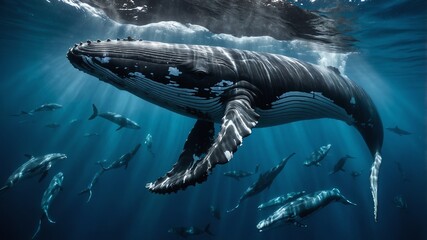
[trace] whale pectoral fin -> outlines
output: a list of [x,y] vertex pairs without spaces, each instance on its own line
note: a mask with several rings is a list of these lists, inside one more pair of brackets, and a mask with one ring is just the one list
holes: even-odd
[[[207,137],[203,138],[201,142],[194,142],[197,138],[192,135],[196,128],[201,128],[198,130],[205,130],[200,133],[206,134],[208,130],[213,135],[213,123],[209,123],[199,120],[197,121],[195,126],[189,136],[179,160],[167,174],[154,182],[145,185],[150,191],[158,193],[168,193],[176,191],[180,189],[184,189],[188,186],[205,181],[209,173],[216,164],[225,164],[231,159],[238,146],[241,145],[243,138],[251,134],[251,129],[256,126],[259,116],[252,107],[248,99],[241,98],[228,101],[226,107],[225,114],[222,120],[221,130],[217,138],[213,144],[209,144],[210,148],[207,152]],[[192,156],[196,151],[201,143],[202,147],[207,153],[203,159],[193,162]]]
[[115,130],[117,131],[123,128],[125,126],[120,126]]
[[44,171],[38,181],[39,182],[40,182],[48,175],[48,171]]
[[206,154],[210,147],[213,143],[214,138],[214,124],[215,123],[201,120],[197,120],[194,126],[190,132],[177,162],[173,166],[171,170],[162,177],[158,179],[153,183],[150,183],[146,186],[150,191],[162,193],[166,193],[176,191],[181,188],[181,184],[185,183],[187,174],[192,174],[191,169],[193,165],[194,156],[199,157],[203,154]]

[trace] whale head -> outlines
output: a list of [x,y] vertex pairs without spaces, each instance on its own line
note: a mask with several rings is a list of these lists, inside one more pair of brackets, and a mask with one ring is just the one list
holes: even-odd
[[191,111],[199,113],[208,111],[203,109],[203,105],[206,100],[217,98],[237,81],[237,73],[232,58],[212,53],[212,48],[204,46],[189,47],[183,44],[173,44],[144,41],[129,40],[89,41],[76,45],[68,50],[67,57],[74,67],[120,89],[125,90],[141,98],[184,115],[193,115]]

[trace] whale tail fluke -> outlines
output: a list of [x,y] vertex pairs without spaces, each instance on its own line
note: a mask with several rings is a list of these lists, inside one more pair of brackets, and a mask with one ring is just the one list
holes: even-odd
[[378,187],[378,181],[379,169],[382,161],[382,157],[378,151],[377,151],[374,156],[374,161],[371,168],[370,181],[371,194],[372,194],[374,205],[374,219],[376,223],[377,221],[378,201],[378,195],[377,197]]
[[204,229],[204,233],[205,231],[208,235],[213,236],[215,235],[210,231],[210,223],[208,223]]
[[87,119],[90,120],[91,120],[95,118],[98,114],[98,110],[96,106],[94,105],[96,104],[92,104],[93,111],[92,115]]

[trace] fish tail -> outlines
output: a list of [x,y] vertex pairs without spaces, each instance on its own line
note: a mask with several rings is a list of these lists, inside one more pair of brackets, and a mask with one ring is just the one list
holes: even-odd
[[4,186],[0,189],[0,193],[1,193],[8,189],[9,187],[10,186],[6,185]]
[[227,210],[227,213],[229,213],[235,210],[239,207],[240,203],[240,201],[235,207],[229,210]]
[[94,105],[96,104],[92,104],[93,112],[91,116],[90,116],[88,120],[91,120],[95,118],[98,114],[98,110],[96,106]]
[[103,161],[98,161],[97,163],[99,164],[103,171],[108,170],[108,169],[104,167],[103,162],[105,162],[105,160]]
[[137,144],[133,150],[132,149],[131,155],[135,155],[139,149],[141,145],[141,143],[140,143],[138,144]]
[[34,239],[36,237],[39,232],[41,228],[42,219],[44,218],[44,214],[40,217],[39,222],[37,228],[31,239]]
[[89,196],[87,200],[87,202],[88,204],[91,199],[92,195],[92,191],[93,190],[89,189]]
[[85,193],[89,193],[89,194],[88,198],[86,202],[88,203],[91,199],[92,195],[92,192],[91,188],[87,188],[83,190],[78,194],[81,195]]
[[44,210],[46,218],[47,218],[49,222],[53,223],[57,223],[51,219],[48,214],[47,210]]
[[204,229],[204,230],[208,235],[213,236],[215,235],[210,231],[210,223],[208,223]]

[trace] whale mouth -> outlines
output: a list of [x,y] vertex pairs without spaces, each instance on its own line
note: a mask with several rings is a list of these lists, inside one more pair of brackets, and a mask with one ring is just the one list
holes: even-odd
[[108,39],[105,41],[91,41],[81,42],[68,50],[67,57],[72,64],[77,68],[86,67],[84,63],[84,58],[94,58],[102,63],[107,63],[112,60],[117,59],[136,62],[149,63],[163,65],[179,65],[183,64],[193,56],[193,52],[186,48],[185,47],[177,48],[177,45],[163,43],[157,42],[129,40],[119,40],[121,39],[113,40]]

